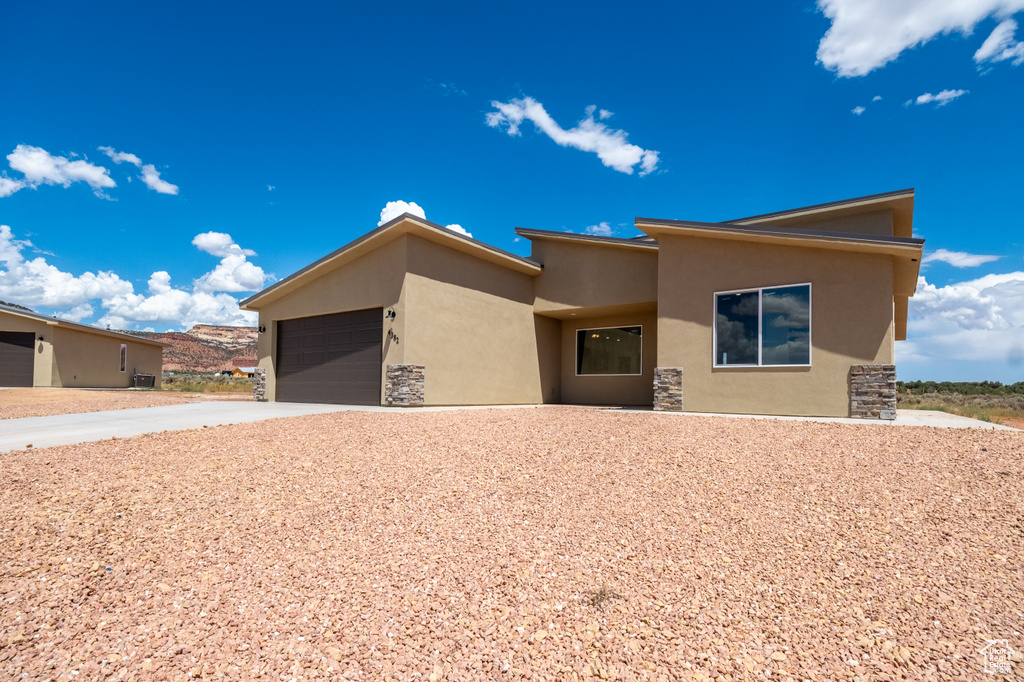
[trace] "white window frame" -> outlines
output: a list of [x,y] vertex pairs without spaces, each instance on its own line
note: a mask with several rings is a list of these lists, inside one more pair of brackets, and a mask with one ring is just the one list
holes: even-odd
[[[808,367],[812,366],[813,356],[812,332],[813,328],[813,289],[811,281],[801,283],[785,284],[741,289],[717,291],[713,293],[713,337],[712,356],[713,368],[717,369],[740,368],[746,369],[753,368]],[[764,365],[762,361],[763,341],[762,327],[763,323],[763,291],[767,289],[776,289],[799,286],[808,286],[808,324],[808,360],[807,364]],[[758,333],[757,364],[718,364],[717,359],[717,320],[718,312],[717,308],[718,296],[723,295],[747,293],[758,292]]]
[[584,377],[642,376],[644,367],[643,362],[643,324],[623,324],[601,327],[580,327],[574,330],[577,336],[581,331],[597,331],[605,329],[620,329],[630,327],[640,327],[641,348],[639,368],[641,369],[638,373],[622,374],[582,374],[578,372],[579,366],[579,347],[578,338],[574,338],[574,365],[575,377]]

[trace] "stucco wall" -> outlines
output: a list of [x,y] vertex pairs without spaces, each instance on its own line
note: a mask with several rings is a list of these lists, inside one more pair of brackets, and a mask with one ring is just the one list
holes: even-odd
[[[50,329],[54,337],[53,370],[52,385],[63,387],[101,387],[120,388],[134,386],[134,373],[153,374],[156,378],[155,386],[159,387],[162,373],[162,348],[116,337],[110,337],[58,326]],[[126,346],[126,371],[120,372],[120,347],[123,342]]]
[[[36,335],[34,354],[33,386],[40,387],[46,387],[51,386],[53,373],[53,336],[51,331],[55,328],[43,321],[10,314],[0,311],[0,330],[15,332],[30,332]],[[44,341],[38,341],[41,336]]]
[[[658,366],[684,368],[684,398],[686,411],[838,416],[849,415],[849,371],[852,364],[891,364],[893,360],[893,329],[892,264],[889,257],[816,249],[664,235],[660,240]],[[812,283],[811,323],[812,367],[789,368],[713,368],[713,338],[714,292],[799,283]]]
[[633,247],[617,247],[587,243],[583,241],[569,242],[545,239],[533,240],[531,258],[544,265],[544,271],[535,279],[536,310],[543,313],[577,307],[603,307],[655,301],[657,297],[657,279],[658,257],[656,250]]
[[406,279],[405,334],[403,339],[405,363],[425,366],[425,405],[465,404],[537,404],[552,394],[551,369],[546,365],[543,374],[538,352],[538,341],[549,329],[543,325],[539,334],[535,325],[533,306],[533,277],[479,259],[410,234],[408,241],[408,274]]
[[[262,306],[259,312],[259,324],[264,326],[267,331],[258,335],[258,366],[267,370],[266,400],[276,400],[276,322],[280,320],[379,307],[384,309],[395,308],[396,320],[385,320],[382,331],[383,357],[381,376],[381,399],[383,403],[384,376],[387,364],[404,364],[406,316],[406,302],[403,288],[407,260],[408,236],[400,236],[381,247],[309,283]],[[387,334],[391,329],[400,341],[395,344]]]
[[[155,375],[156,387],[160,386],[162,370],[162,348],[125,338],[78,330],[74,328],[0,312],[0,330],[30,332],[36,334],[33,385],[37,387],[59,387],[120,388],[134,386],[133,371]],[[123,342],[127,345],[127,367],[124,373],[120,372],[120,346]]]
[[[650,406],[653,400],[653,377],[658,355],[658,320],[655,312],[640,312],[631,314],[566,320],[562,322],[561,357],[561,386],[562,402],[568,404],[639,405]],[[642,325],[642,374],[638,376],[624,376],[576,375],[576,333],[578,329],[633,326]]]

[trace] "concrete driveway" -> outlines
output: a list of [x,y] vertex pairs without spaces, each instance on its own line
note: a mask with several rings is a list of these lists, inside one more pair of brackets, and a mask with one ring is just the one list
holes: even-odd
[[280,417],[289,417],[352,410],[393,410],[399,408],[383,408],[314,404],[225,401],[221,402],[203,402],[155,407],[0,420],[0,452],[25,449],[29,445],[36,448],[102,440],[114,437],[123,438],[154,432],[180,430],[251,422]]

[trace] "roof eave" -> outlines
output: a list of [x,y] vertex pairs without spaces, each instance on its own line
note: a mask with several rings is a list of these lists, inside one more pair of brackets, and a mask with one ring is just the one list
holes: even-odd
[[565,232],[559,232],[516,227],[514,233],[530,240],[538,239],[543,240],[581,242],[605,246],[657,250],[657,243],[642,242],[631,239]]
[[71,330],[97,334],[103,336],[126,339],[145,344],[166,347],[171,344],[129,334],[107,330],[46,316],[32,311],[26,311],[6,306],[0,306],[0,312],[14,315],[42,322],[50,326],[67,328]]
[[304,282],[323,274],[328,267],[338,267],[404,234],[414,234],[427,237],[463,252],[522,273],[535,276],[542,272],[541,265],[531,260],[510,253],[453,231],[445,227],[410,214],[405,213],[367,233],[267,288],[241,301],[239,307],[243,310],[259,310],[251,305],[273,294],[276,298]]

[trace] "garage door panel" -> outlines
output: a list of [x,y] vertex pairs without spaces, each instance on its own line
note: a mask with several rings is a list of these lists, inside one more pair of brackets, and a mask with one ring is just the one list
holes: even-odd
[[278,322],[278,342],[277,399],[286,402],[315,402],[345,404],[380,405],[380,389],[383,316],[383,308],[372,309],[289,320]]
[[0,386],[9,387],[33,387],[34,363],[35,334],[31,332],[8,332],[0,331]]

